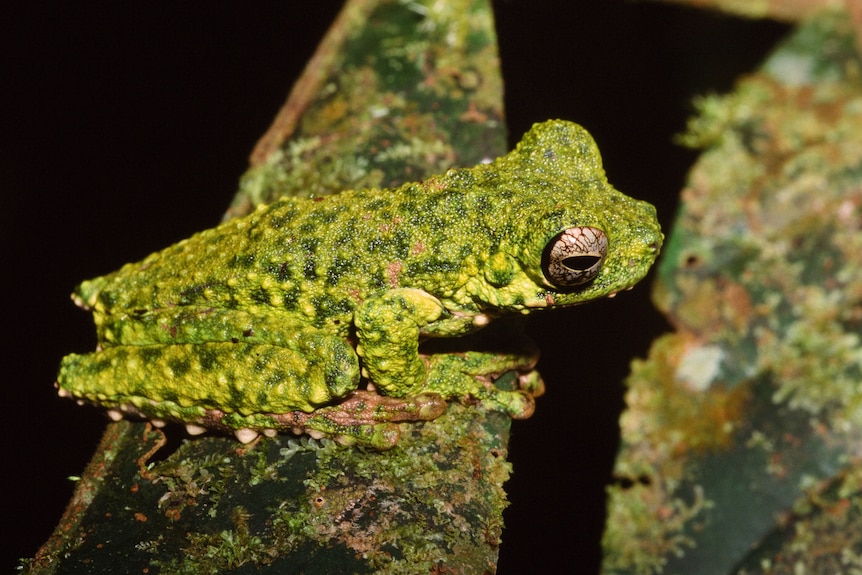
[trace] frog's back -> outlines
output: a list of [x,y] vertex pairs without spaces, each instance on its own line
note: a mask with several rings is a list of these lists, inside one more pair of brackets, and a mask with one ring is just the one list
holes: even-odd
[[[278,309],[307,324],[343,324],[357,304],[376,292],[401,287],[419,288],[451,305],[469,306],[476,290],[494,290],[503,279],[494,275],[495,285],[489,287],[482,276],[483,266],[493,254],[501,254],[526,269],[537,285],[525,284],[523,297],[542,298],[541,252],[548,239],[570,225],[593,226],[619,236],[654,222],[654,211],[641,215],[638,203],[608,186],[595,144],[583,128],[567,122],[555,121],[535,126],[513,152],[489,164],[456,170],[396,189],[351,191],[316,199],[282,199],[251,214],[200,233],[107,276],[81,284],[77,292],[78,301],[105,315],[121,310],[148,311],[179,306],[193,306],[264,311]],[[472,281],[474,293],[461,289]],[[626,286],[608,285],[607,293]]]
[[277,308],[317,319],[350,313],[355,304],[376,291],[405,286],[452,289],[466,255],[483,248],[481,238],[475,237],[478,212],[462,186],[445,184],[445,176],[419,184],[408,184],[396,190],[350,191],[320,199],[283,199],[249,215],[206,230],[106,276],[83,282],[75,291],[75,299],[84,306],[108,313],[118,310],[152,310],[166,307],[195,305],[252,310],[257,307]]

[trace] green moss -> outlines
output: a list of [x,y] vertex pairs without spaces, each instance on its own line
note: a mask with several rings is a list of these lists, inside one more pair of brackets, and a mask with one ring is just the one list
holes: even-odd
[[[704,149],[683,190],[683,203],[660,268],[655,300],[678,330],[656,341],[646,362],[637,362],[628,381],[628,410],[622,419],[623,445],[615,470],[626,482],[612,489],[606,540],[606,572],[655,573],[730,572],[775,526],[775,517],[791,512],[806,490],[834,479],[862,439],[862,266],[862,185],[862,65],[850,19],[841,12],[825,12],[799,27],[757,72],[742,79],[731,94],[701,98],[682,143]],[[814,543],[800,532],[800,547],[816,552]]]

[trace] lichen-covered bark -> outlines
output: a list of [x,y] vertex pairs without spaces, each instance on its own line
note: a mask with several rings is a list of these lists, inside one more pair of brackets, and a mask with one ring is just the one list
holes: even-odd
[[824,9],[838,9],[853,10],[858,3],[853,0],[660,0],[664,2],[681,4],[701,8],[709,8],[748,18],[770,18],[791,21],[801,21]]
[[488,3],[463,0],[444,2],[351,1],[347,4],[267,133],[258,143],[229,216],[245,214],[254,206],[284,196],[312,197],[337,193],[345,189],[390,188],[459,166],[471,166],[500,155],[507,148],[502,106],[502,87],[492,13]]
[[732,94],[702,98],[682,142],[704,149],[683,193],[683,205],[665,251],[654,296],[677,330],[655,342],[648,360],[635,362],[628,384],[628,410],[622,418],[623,446],[614,471],[621,481],[610,490],[609,516],[605,538],[605,573],[736,573],[849,572],[860,566],[859,444],[862,439],[862,208],[862,65],[851,20],[845,12],[825,12],[803,24],[772,54],[757,73],[743,79]]
[[[259,572],[286,573],[425,573],[444,566],[457,574],[493,572],[502,529],[501,511],[506,504],[502,485],[511,470],[506,460],[507,416],[455,405],[440,424],[409,426],[395,448],[382,452],[343,448],[330,441],[282,436],[244,446],[231,439],[212,436],[186,441],[166,459],[154,463],[149,459],[164,442],[163,434],[143,424],[122,421],[111,425],[58,531],[31,564],[32,572],[116,573],[118,563],[129,573],[155,569],[164,573],[227,573],[243,567]],[[166,432],[182,433],[177,427]]]

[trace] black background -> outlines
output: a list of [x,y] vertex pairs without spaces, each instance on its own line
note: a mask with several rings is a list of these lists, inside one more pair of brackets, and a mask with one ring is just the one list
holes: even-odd
[[[18,557],[31,557],[52,531],[74,489],[67,477],[82,473],[106,423],[100,412],[57,397],[52,384],[61,355],[91,350],[96,342],[90,316],[74,307],[67,296],[78,281],[101,274],[217,223],[233,194],[254,143],[267,127],[339,8],[339,1],[291,2],[271,0],[213,9],[208,3],[170,7],[148,3],[31,3],[6,13],[0,24],[3,76],[0,233],[2,256],[2,386],[3,526],[1,571],[11,570]],[[600,145],[609,179],[620,191],[656,203],[665,231],[671,224],[676,198],[695,154],[672,144],[672,136],[683,129],[693,94],[729,91],[736,76],[753,69],[786,28],[771,22],[756,23],[667,5],[616,0],[551,0],[495,2],[511,143],[534,122],[558,116],[587,126]],[[649,303],[649,283],[644,284],[613,299],[531,318],[530,327],[544,352],[540,368],[549,387],[532,420],[514,422],[510,456],[513,466],[499,572],[598,572],[605,491],[619,437],[617,421],[623,406],[623,381],[633,357],[645,357],[651,339],[670,328]]]

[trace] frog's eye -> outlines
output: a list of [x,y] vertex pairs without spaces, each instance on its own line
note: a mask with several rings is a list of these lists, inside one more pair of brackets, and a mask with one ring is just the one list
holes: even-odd
[[583,226],[569,228],[552,238],[545,247],[542,259],[542,269],[545,277],[552,286],[559,288],[571,288],[587,283],[597,276],[606,257],[608,245],[608,239],[605,233],[601,229]]

